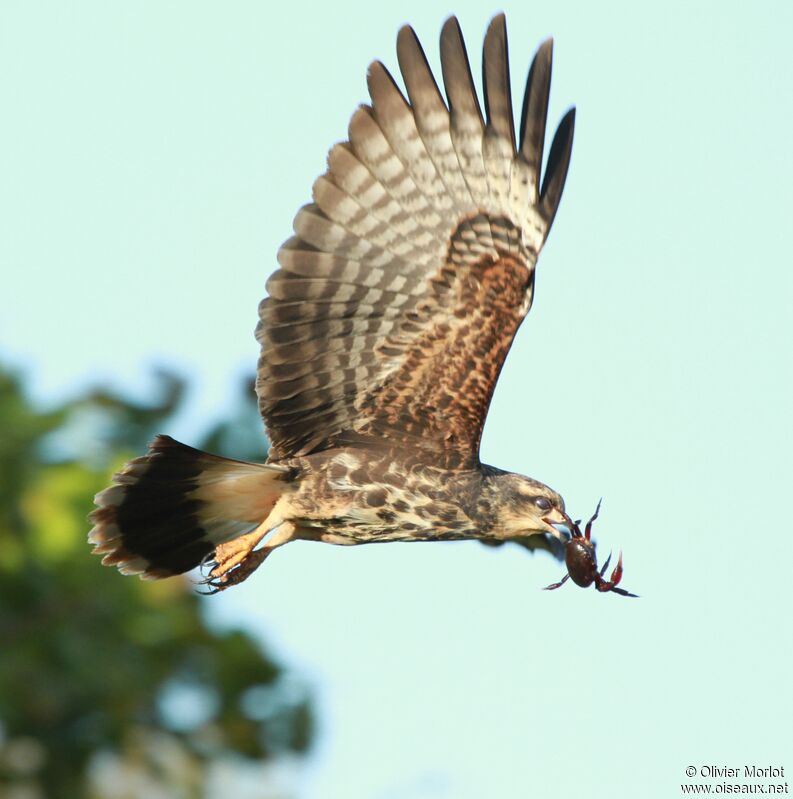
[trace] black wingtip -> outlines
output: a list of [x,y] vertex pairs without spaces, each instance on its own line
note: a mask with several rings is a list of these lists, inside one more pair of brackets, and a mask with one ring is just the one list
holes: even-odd
[[497,134],[511,142],[513,152],[515,147],[514,122],[512,108],[509,62],[509,55],[505,13],[501,12],[492,18],[486,32],[483,47],[482,70],[484,103],[488,126],[493,128]]
[[450,15],[444,22],[441,29],[441,38],[455,35],[453,36],[461,35],[461,27],[458,18],[454,15]]
[[449,16],[442,27],[440,39],[441,69],[449,108],[451,112],[472,113],[484,124],[466,47],[460,24],[456,16]]
[[576,111],[575,107],[571,107],[562,119],[557,129],[551,146],[540,196],[540,208],[541,212],[548,222],[549,230],[555,217],[563,191],[569,167],[573,143]]
[[539,180],[542,163],[551,80],[553,53],[553,38],[548,38],[539,47],[532,62],[527,79],[521,115],[519,142],[522,156],[529,165],[535,177],[535,187],[539,190]]
[[397,36],[397,53],[399,54],[400,48],[419,42],[418,37],[413,27],[409,24],[404,24],[399,30]]

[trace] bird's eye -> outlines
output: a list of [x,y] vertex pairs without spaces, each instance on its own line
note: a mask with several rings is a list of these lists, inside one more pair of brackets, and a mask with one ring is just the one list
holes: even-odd
[[552,506],[550,500],[545,497],[540,496],[535,498],[534,501],[535,505],[542,511],[547,511],[551,510]]

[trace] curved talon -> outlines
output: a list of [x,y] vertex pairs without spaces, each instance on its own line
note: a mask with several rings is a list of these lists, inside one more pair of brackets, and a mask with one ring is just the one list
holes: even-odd
[[255,569],[260,564],[257,563],[239,575],[240,566],[231,569],[224,573],[215,576],[209,575],[203,580],[199,582],[199,585],[207,587],[207,590],[197,592],[206,595],[213,595],[221,592],[245,580]]
[[227,587],[225,576],[221,577],[212,577],[211,574],[207,574],[203,579],[197,581],[197,585],[207,589],[207,590],[196,589],[196,592],[205,595],[213,595],[222,591]]
[[196,589],[196,593],[206,596],[210,596],[218,593],[222,591],[223,589],[219,587],[213,587],[208,590],[204,590]]
[[198,584],[205,584],[211,580],[211,573],[217,565],[216,561],[211,561],[199,567],[202,578],[198,580]]
[[201,565],[202,579],[197,581],[197,585],[204,587],[208,590],[197,590],[197,592],[206,595],[214,595],[242,582],[255,571],[269,553],[269,549],[252,550],[247,548],[236,549],[229,553],[222,552],[219,557],[218,550],[208,556]]
[[201,579],[196,581],[197,586],[208,589],[206,590],[196,589],[196,592],[205,595],[213,595],[222,591],[232,584],[228,582],[227,575],[213,576],[212,573],[217,566],[216,562],[212,561],[207,563],[205,567],[211,567],[210,572],[205,574]]

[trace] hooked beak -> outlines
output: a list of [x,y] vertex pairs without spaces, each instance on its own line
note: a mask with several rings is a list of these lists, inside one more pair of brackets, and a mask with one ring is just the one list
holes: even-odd
[[[563,511],[554,508],[551,512],[545,516],[540,520],[547,526],[545,532],[565,545],[572,535],[574,525],[569,516]],[[559,529],[560,527],[565,529]]]

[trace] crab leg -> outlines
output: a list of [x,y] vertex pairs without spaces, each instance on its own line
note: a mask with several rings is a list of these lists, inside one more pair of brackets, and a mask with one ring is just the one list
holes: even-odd
[[615,587],[611,587],[611,591],[619,594],[623,596],[637,598],[640,596],[635,594],[634,594],[625,590],[621,588]]
[[602,497],[598,503],[595,512],[592,516],[587,523],[585,530],[585,536],[587,540],[591,540],[591,532],[592,526],[594,522],[598,517],[600,508],[602,501]]
[[569,574],[567,574],[558,582],[547,586],[542,590],[554,590],[558,588],[566,582],[569,577]]
[[[623,571],[622,558],[622,554],[620,550],[617,564],[611,575],[611,579],[608,581],[603,580],[601,576],[596,577],[596,587],[598,591],[603,592],[611,591],[624,596],[635,597],[639,596],[617,587],[622,578]],[[602,574],[610,559],[610,555],[600,574]]]

